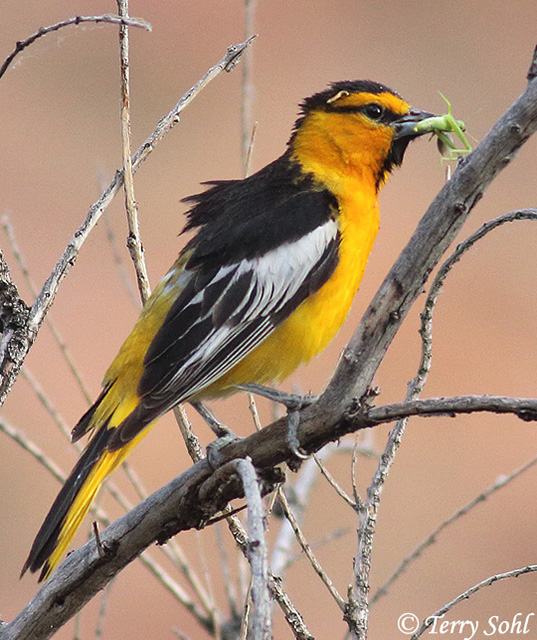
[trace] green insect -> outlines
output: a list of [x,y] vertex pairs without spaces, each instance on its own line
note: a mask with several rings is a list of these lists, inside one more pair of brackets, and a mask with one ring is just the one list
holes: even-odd
[[[423,120],[415,125],[415,131],[421,133],[426,132],[430,132],[437,136],[437,143],[440,151],[447,161],[454,160],[471,152],[472,148],[464,133],[466,129],[464,122],[457,120],[453,117],[451,104],[441,92],[441,96],[447,104],[448,108],[448,113],[440,116],[436,116]],[[464,148],[458,148],[449,135],[452,132],[461,142]]]

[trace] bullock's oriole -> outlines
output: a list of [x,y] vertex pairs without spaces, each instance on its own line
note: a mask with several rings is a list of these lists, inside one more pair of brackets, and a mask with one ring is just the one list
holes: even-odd
[[40,580],[48,577],[66,550],[104,479],[120,464],[158,418],[178,403],[216,397],[233,392],[239,384],[278,382],[322,350],[331,341],[345,319],[365,268],[379,225],[378,192],[393,167],[401,164],[409,141],[419,136],[415,124],[433,115],[410,107],[396,92],[372,81],[336,82],[326,90],[305,99],[284,155],[246,179],[215,182],[205,191],[188,199],[192,204],[185,229],[197,231],[152,294],[133,329],[105,375],[101,394],[72,430],[73,442],[91,432],[89,444],[57,497],[37,535],[22,572],[41,570]]

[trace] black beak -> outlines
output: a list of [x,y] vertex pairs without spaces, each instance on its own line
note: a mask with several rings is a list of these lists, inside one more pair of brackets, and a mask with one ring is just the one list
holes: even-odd
[[393,123],[395,131],[395,139],[406,138],[410,137],[411,139],[423,134],[425,132],[417,132],[414,130],[416,125],[423,120],[434,116],[434,114],[414,108],[412,108],[409,112]]
[[391,148],[387,159],[386,166],[388,170],[394,165],[401,166],[407,146],[414,139],[426,132],[415,132],[415,126],[421,121],[434,116],[434,114],[414,108],[413,107],[410,111],[399,119],[393,122],[394,134]]

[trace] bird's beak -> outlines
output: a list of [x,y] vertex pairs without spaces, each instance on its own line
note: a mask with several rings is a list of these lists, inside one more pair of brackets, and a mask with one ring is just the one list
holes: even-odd
[[415,128],[418,123],[433,116],[434,114],[414,108],[412,108],[409,112],[397,120],[393,122],[394,133],[392,143],[387,161],[389,166],[395,165],[399,167],[402,163],[408,144],[414,139],[426,133],[426,131],[416,131]]
[[395,131],[394,139],[409,138],[414,138],[426,132],[419,132],[415,131],[415,125],[426,119],[434,116],[434,114],[414,108],[412,108],[409,112],[393,123]]

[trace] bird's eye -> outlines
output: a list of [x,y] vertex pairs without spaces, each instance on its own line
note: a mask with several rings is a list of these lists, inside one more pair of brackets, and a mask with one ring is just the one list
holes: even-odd
[[366,116],[372,120],[378,120],[383,116],[384,110],[382,106],[377,103],[370,103],[364,106],[364,112]]

